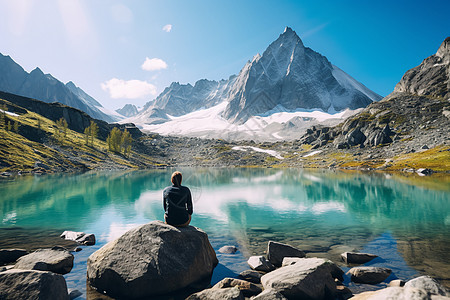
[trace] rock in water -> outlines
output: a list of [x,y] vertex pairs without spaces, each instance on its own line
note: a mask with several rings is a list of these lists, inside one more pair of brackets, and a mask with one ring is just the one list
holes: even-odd
[[341,257],[344,262],[348,264],[363,264],[370,261],[379,256],[375,255],[366,253],[346,252],[345,252],[341,254]]
[[83,232],[65,231],[59,236],[62,238],[69,240],[75,241],[81,244],[88,245],[95,245],[96,240],[94,234],[87,234]]
[[373,267],[357,267],[349,269],[348,273],[351,274],[351,281],[358,283],[377,284],[383,281],[388,278],[392,271],[387,268]]
[[14,269],[34,270],[49,271],[60,274],[67,274],[72,270],[74,257],[70,252],[61,247],[56,246],[51,249],[40,249],[34,252],[24,256],[20,257],[14,267]]
[[317,258],[304,258],[292,265],[283,267],[269,273],[261,277],[261,281],[265,290],[270,289],[276,290],[289,299],[333,299],[332,297],[336,292],[336,284],[331,271],[338,267],[328,260]]
[[234,246],[224,246],[222,247],[217,251],[224,254],[233,254],[237,252],[238,248]]
[[23,249],[0,249],[0,264],[5,264],[9,263],[14,262],[19,258],[29,253],[27,251]]
[[215,267],[218,263],[214,250],[209,242],[207,234],[198,228],[191,226],[179,228],[166,224],[160,221],[154,221],[129,231],[117,239],[108,243],[89,257],[87,263],[87,272],[88,282],[99,291],[113,297],[130,299],[141,298],[149,298],[156,295],[162,295],[182,289],[199,282],[210,278]]
[[282,266],[283,258],[286,257],[297,257],[301,258],[305,257],[305,253],[304,252],[289,245],[271,241],[268,242],[268,247],[267,252],[268,260],[274,265],[278,267]]
[[69,300],[69,294],[68,296],[66,281],[62,275],[52,273],[52,272],[28,270],[21,270],[13,269],[0,273],[0,299],[41,299],[64,300]]

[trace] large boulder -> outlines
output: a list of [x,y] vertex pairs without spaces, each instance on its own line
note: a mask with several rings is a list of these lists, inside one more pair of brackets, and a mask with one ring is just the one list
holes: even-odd
[[331,271],[338,267],[328,260],[319,258],[303,258],[295,264],[283,267],[262,276],[261,279],[264,289],[275,289],[288,299],[324,299],[331,298],[336,292],[336,284]]
[[63,276],[55,273],[44,271],[24,270],[12,269],[1,273],[0,274],[0,299],[8,300],[9,299],[40,299],[69,300],[66,282]]
[[0,249],[0,265],[6,264],[14,262],[19,258],[23,256],[28,254],[28,251],[27,251],[23,249]]
[[117,239],[107,244],[92,254],[87,260],[87,271],[88,283],[101,292],[113,297],[130,299],[141,298],[149,298],[156,295],[162,295],[186,288],[194,284],[204,281],[208,284],[214,268],[219,263],[214,250],[209,242],[207,234],[198,228],[191,226],[181,228],[172,226],[159,221],[153,222],[140,226],[127,232]]
[[405,283],[404,287],[407,288],[409,287],[421,289],[426,291],[431,294],[438,295],[446,296],[450,296],[448,292],[445,287],[444,287],[435,280],[432,278],[428,276],[420,276],[420,277],[410,280],[409,281]]
[[351,281],[358,283],[377,284],[383,281],[389,277],[392,271],[388,268],[374,267],[354,267],[349,270],[348,273],[351,274]]
[[39,249],[34,252],[24,256],[20,257],[14,267],[16,269],[32,270],[49,271],[60,274],[67,274],[72,270],[74,257],[71,253],[64,248],[56,246],[50,249]]
[[267,254],[268,260],[274,265],[278,267],[282,266],[283,258],[288,257],[297,257],[301,258],[305,257],[305,253],[302,251],[287,244],[280,243],[272,241],[268,242]]

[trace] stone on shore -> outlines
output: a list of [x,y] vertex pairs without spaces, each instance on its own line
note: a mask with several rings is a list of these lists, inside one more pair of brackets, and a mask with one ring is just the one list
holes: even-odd
[[444,287],[435,280],[432,278],[428,276],[420,276],[420,277],[407,281],[404,286],[406,288],[411,287],[420,289],[424,290],[429,293],[432,294],[436,295],[449,296],[449,294],[445,287]]
[[14,267],[14,269],[32,270],[49,271],[60,274],[67,274],[72,270],[74,257],[70,252],[65,249],[61,247],[56,246],[50,249],[40,249],[33,252],[24,256],[20,257]]
[[253,270],[246,270],[242,272],[239,275],[240,278],[247,281],[258,284],[261,283],[261,278],[262,274],[257,271]]
[[23,249],[0,249],[0,265],[6,264],[10,263],[15,262],[21,257],[28,254],[28,251],[27,251]]
[[262,276],[261,279],[264,289],[273,289],[278,291],[285,297],[295,299],[321,299],[332,298],[336,291],[336,283],[332,275],[332,270],[334,270],[336,266],[329,260],[317,258],[304,258],[292,265],[283,267]]
[[157,295],[162,295],[184,289],[194,284],[204,283],[208,285],[214,268],[219,263],[214,250],[209,242],[207,234],[198,228],[191,226],[181,228],[172,226],[159,221],[154,221],[130,230],[117,239],[108,243],[89,257],[87,263],[87,271],[88,283],[94,287],[100,292],[104,292],[110,297],[131,299],[140,298],[150,298]]
[[222,247],[217,251],[224,254],[233,254],[237,252],[238,248],[234,246],[224,246]]
[[239,289],[245,297],[250,297],[258,294],[262,292],[262,289],[258,286],[253,283],[243,280],[231,278],[224,278],[219,282],[212,287],[212,289],[219,289],[233,287],[238,287]]
[[393,287],[388,287],[377,291],[373,291],[365,292],[355,295],[350,299],[355,300],[371,300],[392,299],[396,299],[401,300],[399,299],[410,300],[428,300],[432,299],[429,294],[425,291],[420,289],[415,288]]
[[282,265],[283,259],[285,257],[295,257],[304,258],[306,254],[302,251],[296,248],[289,245],[276,242],[272,241],[269,241],[268,244],[267,253],[267,257],[268,259],[274,266],[279,267]]
[[186,300],[243,300],[245,299],[241,291],[238,287],[231,287],[233,288],[213,289],[207,289],[197,293],[193,294],[186,298]]
[[287,298],[285,297],[279,292],[273,289],[266,289],[268,290],[264,290],[263,292],[252,298],[250,299],[255,300],[287,300]]
[[366,253],[346,252],[345,252],[341,254],[341,257],[344,262],[348,264],[363,264],[370,261],[379,256],[367,253]]
[[13,269],[0,273],[0,299],[4,300],[15,299],[41,299],[64,300],[69,300],[66,282],[62,275],[46,271],[24,270]]
[[389,277],[392,271],[388,268],[374,267],[354,267],[349,270],[348,273],[351,274],[351,281],[358,283],[377,284],[383,281]]
[[254,270],[258,271],[267,272],[273,271],[276,268],[263,256],[251,256],[248,260],[247,262],[250,267]]
[[72,240],[84,245],[95,245],[96,241],[95,236],[94,234],[87,234],[83,232],[65,231],[60,235],[60,237],[65,239],[66,240]]

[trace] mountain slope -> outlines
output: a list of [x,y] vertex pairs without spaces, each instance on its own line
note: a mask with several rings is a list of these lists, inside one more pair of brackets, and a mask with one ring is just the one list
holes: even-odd
[[312,128],[299,141],[304,144],[308,144],[321,153],[318,157],[335,152],[353,153],[352,160],[345,163],[340,162],[340,167],[353,167],[410,170],[422,168],[429,168],[440,171],[450,170],[450,87],[449,82],[450,76],[450,38],[446,38],[436,53],[425,59],[419,66],[407,71],[392,93],[380,101],[372,103],[360,112],[336,127]]
[[107,122],[114,122],[122,119],[119,115],[107,111],[102,105],[71,82],[64,84],[49,74],[44,74],[39,67],[28,73],[10,57],[0,54],[0,91],[2,91],[14,94],[41,100],[48,103],[57,102],[82,110],[94,118],[103,120]]
[[[304,119],[304,112],[318,111],[329,113],[328,119],[341,119],[341,116],[331,116],[347,109],[356,109],[364,107],[373,101],[379,101],[381,97],[332,64],[323,56],[304,46],[301,40],[293,30],[287,27],[284,33],[265,50],[262,56],[258,54],[242,68],[239,74],[231,76],[228,80],[214,81],[203,79],[196,82],[194,86],[187,84],[172,83],[155,99],[147,103],[142,111],[137,115],[124,121],[134,123],[145,130],[166,134],[186,134],[185,130],[177,133],[173,128],[189,128],[199,122],[189,117],[199,117],[206,110],[217,115],[213,124],[202,123],[203,128],[187,134],[202,137],[226,137],[230,139],[265,139],[270,140],[298,138],[305,128],[321,122],[314,118]],[[259,118],[263,118],[282,113],[292,118],[286,120],[285,116],[259,122]],[[257,120],[258,126],[249,125]]]

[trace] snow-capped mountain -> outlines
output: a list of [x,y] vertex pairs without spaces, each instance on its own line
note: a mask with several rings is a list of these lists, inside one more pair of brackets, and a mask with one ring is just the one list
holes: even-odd
[[[297,129],[303,129],[320,121],[308,112],[319,111],[329,116],[325,119],[339,121],[344,114],[336,115],[346,109],[353,110],[364,107],[383,98],[370,90],[337,67],[333,65],[322,55],[304,46],[300,38],[291,28],[287,27],[283,33],[264,52],[262,56],[258,54],[242,68],[238,75],[230,76],[229,80],[213,81],[203,79],[192,85],[182,85],[174,82],[155,99],[147,103],[142,112],[126,121],[135,123],[146,130],[167,134],[186,134],[207,137],[220,135],[230,137],[249,138],[249,134],[243,134],[241,130],[252,131],[251,136],[266,136],[268,131],[275,139],[291,137]],[[205,117],[205,113],[214,114],[214,118],[204,122],[194,121]],[[253,124],[257,122],[258,126],[249,126],[249,122]],[[172,128],[184,128],[177,132]],[[191,132],[186,132],[186,128],[192,128]],[[286,119],[286,115],[293,119]]]
[[115,122],[124,118],[115,112],[108,110],[72,82],[65,84],[55,78],[49,74],[44,74],[39,67],[28,73],[9,56],[5,56],[0,53],[0,90],[6,92],[32,98],[50,103],[57,102],[76,108],[85,112],[94,118],[103,120],[107,122]]
[[114,111],[125,117],[132,117],[138,114],[138,109],[135,105],[131,104],[127,104],[122,107],[123,108],[117,109]]

